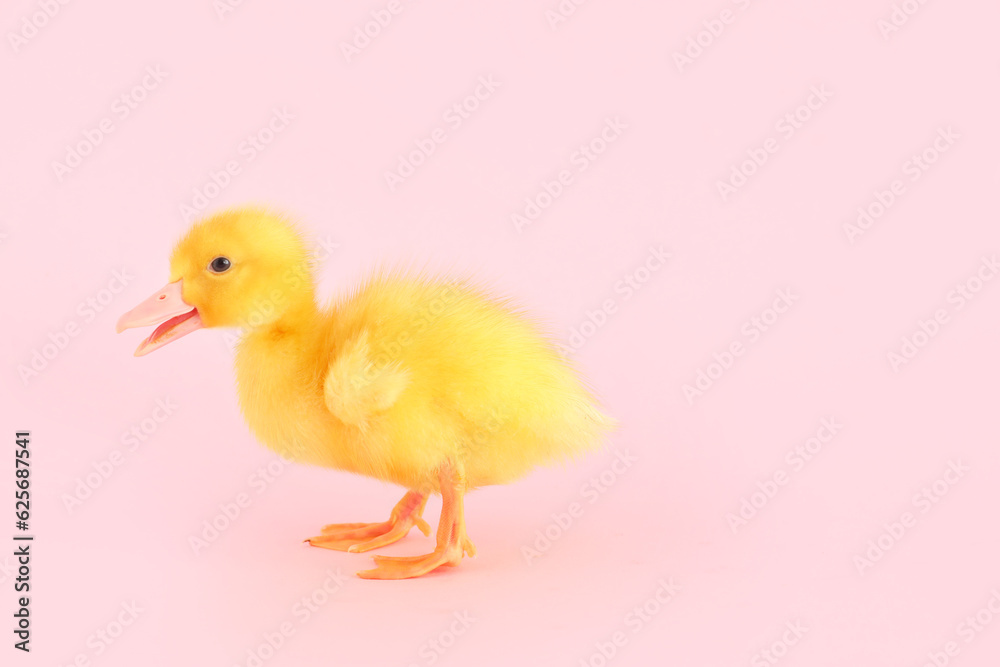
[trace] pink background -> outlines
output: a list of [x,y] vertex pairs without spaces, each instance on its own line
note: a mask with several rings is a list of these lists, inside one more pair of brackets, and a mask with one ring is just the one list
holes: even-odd
[[[6,2],[2,22],[3,158],[0,164],[0,277],[4,314],[2,432],[9,459],[16,429],[32,430],[32,654],[20,654],[5,629],[4,664],[171,665],[248,665],[268,634],[293,630],[263,665],[591,664],[752,665],[810,665],[923,665],[931,653],[955,666],[996,665],[1000,641],[1000,561],[997,425],[1000,280],[977,281],[1000,248],[997,220],[998,55],[996,2],[901,3],[915,13],[885,35],[893,3],[589,1],[553,28],[546,16],[559,2],[408,2],[350,63],[341,50],[387,1],[320,9],[319,3],[246,1],[221,18],[210,2],[71,2],[47,20],[35,1]],[[333,471],[291,465],[262,485],[255,472],[277,458],[252,440],[235,405],[231,342],[222,331],[199,332],[144,359],[131,358],[141,334],[114,335],[115,318],[166,282],[168,252],[188,224],[181,210],[231,160],[240,170],[204,210],[259,201],[288,212],[333,249],[320,269],[324,296],[347,289],[377,262],[409,260],[473,270],[548,320],[559,339],[588,334],[572,354],[622,425],[604,451],[565,469],[540,471],[515,485],[480,490],[467,498],[468,529],[481,554],[452,570],[408,582],[370,582],[352,577],[370,558],[302,546],[324,523],[384,519],[403,491]],[[383,176],[438,127],[445,141],[394,191]],[[510,219],[565,169],[571,184],[519,234]],[[242,493],[251,501],[211,545],[195,554],[188,541]],[[71,512],[64,499],[117,449],[120,466]],[[71,173],[58,177],[52,165],[102,125],[114,127]],[[295,116],[253,160],[240,144],[267,126],[276,108]],[[481,76],[500,84],[457,128],[444,115],[476,89]],[[600,134],[608,118],[627,127],[583,171],[577,150]],[[843,426],[804,466],[793,452],[816,433],[825,417]],[[880,197],[893,203],[853,244],[843,228]],[[894,370],[887,356],[922,329],[935,330],[910,361]],[[0,607],[8,627],[15,600],[9,556],[0,557]],[[166,74],[127,114],[117,99],[142,83],[147,66]],[[763,162],[725,202],[718,188],[750,155]],[[109,646],[97,639],[132,601],[143,611]],[[424,554],[433,543],[415,533],[385,553]],[[692,402],[682,392],[701,370],[718,378]],[[529,564],[522,549],[538,542],[538,530],[557,537]],[[700,35],[703,51],[681,68],[674,57]],[[672,255],[657,272],[644,269],[652,245]],[[27,19],[45,23],[26,43],[10,44]],[[730,527],[744,500],[761,505],[744,526]],[[782,289],[794,303],[774,320],[767,310]],[[888,551],[869,567],[858,562],[879,538]],[[4,534],[15,532],[11,494],[4,490]],[[21,378],[35,353],[51,355],[38,375]],[[145,427],[149,433],[132,452],[122,434]],[[655,599],[660,581],[681,587],[667,603]],[[153,420],[158,399],[176,405],[161,423]],[[337,571],[348,576],[331,595],[321,585]],[[311,595],[324,602],[306,615],[294,606]],[[632,294],[618,284],[626,275],[645,282]],[[638,460],[615,473],[616,450]],[[926,149],[929,168],[912,170]]]

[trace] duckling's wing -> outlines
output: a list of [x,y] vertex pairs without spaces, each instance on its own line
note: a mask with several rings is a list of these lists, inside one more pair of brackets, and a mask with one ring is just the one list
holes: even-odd
[[327,407],[340,421],[364,428],[371,417],[389,409],[397,400],[410,381],[409,373],[396,361],[374,359],[370,351],[367,331],[363,331],[338,350],[338,354],[331,360],[324,382],[324,396]]

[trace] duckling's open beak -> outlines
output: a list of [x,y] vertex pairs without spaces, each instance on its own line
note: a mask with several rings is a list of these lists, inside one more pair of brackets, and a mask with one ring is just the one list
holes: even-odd
[[182,280],[170,283],[133,309],[121,316],[116,325],[116,330],[119,334],[126,329],[156,324],[160,325],[137,347],[134,356],[143,356],[164,345],[204,326],[196,308],[185,302],[182,297]]

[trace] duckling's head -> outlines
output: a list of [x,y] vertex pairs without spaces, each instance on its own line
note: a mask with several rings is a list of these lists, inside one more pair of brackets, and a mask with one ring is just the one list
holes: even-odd
[[272,213],[258,209],[237,209],[223,212],[196,223],[174,248],[170,262],[170,282],[146,301],[122,316],[116,325],[119,332],[128,328],[158,324],[153,333],[141,343],[135,354],[141,356],[199,328],[220,326],[252,328],[274,323],[290,313],[313,304],[313,285],[308,254],[301,235],[291,223]]

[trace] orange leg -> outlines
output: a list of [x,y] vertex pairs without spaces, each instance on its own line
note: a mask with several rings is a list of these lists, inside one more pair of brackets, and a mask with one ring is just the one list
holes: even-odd
[[424,556],[402,557],[374,556],[376,568],[369,570],[358,572],[359,577],[369,579],[401,579],[421,576],[441,566],[456,566],[465,555],[475,556],[475,547],[466,534],[464,516],[464,495],[466,488],[466,480],[462,471],[451,465],[446,465],[440,472],[440,485],[443,503],[441,517],[437,533],[437,545],[433,552]]
[[421,516],[428,497],[427,494],[410,490],[394,508],[388,521],[377,523],[360,523],[332,524],[322,527],[322,535],[304,540],[313,546],[335,550],[354,552],[364,552],[391,544],[403,538],[414,525],[427,536],[430,532],[430,527]]

